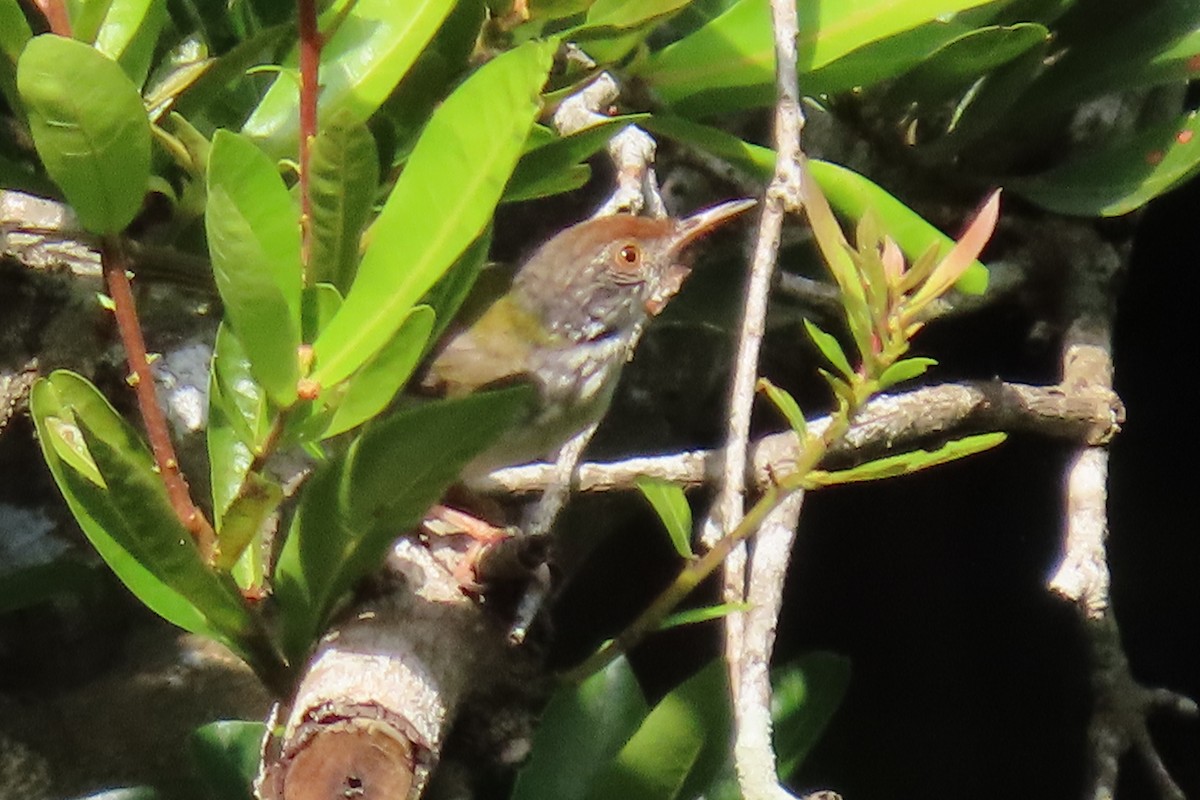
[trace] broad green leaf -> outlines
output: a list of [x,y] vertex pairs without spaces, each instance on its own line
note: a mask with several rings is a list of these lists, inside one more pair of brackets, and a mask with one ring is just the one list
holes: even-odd
[[94,41],[95,48],[119,63],[131,80],[139,87],[144,83],[160,34],[168,16],[166,4],[157,0],[112,0],[104,17]]
[[425,404],[396,414],[366,429],[345,454],[323,465],[308,482],[275,571],[276,594],[282,610],[282,638],[285,651],[294,660],[306,652],[338,598],[368,572],[377,568],[393,539],[417,525],[426,511],[458,476],[463,466],[499,437],[528,406],[531,398],[528,386],[503,391],[479,393],[458,399]]
[[[337,113],[345,111],[354,122],[365,122],[395,88],[454,6],[453,0],[358,0],[336,3],[322,16],[321,25],[324,30],[337,19],[336,33],[322,46],[320,72],[319,130]],[[278,77],[244,125],[243,132],[258,141],[266,151],[276,156],[295,155],[298,147],[298,83],[293,76],[285,74]],[[294,68],[298,61],[294,48],[284,62],[285,67]]]
[[434,313],[430,307],[422,305],[413,308],[399,330],[390,342],[349,379],[346,393],[337,406],[324,437],[334,436],[351,429],[372,418],[388,406],[408,380],[425,350],[434,324]]
[[302,340],[309,342],[313,341],[335,316],[343,301],[342,293],[330,283],[318,283],[314,286],[305,288],[302,294]]
[[1011,109],[1043,70],[1052,42],[1047,41],[1023,54],[1007,64],[995,70],[964,95],[952,114],[947,131],[931,145],[937,153],[952,153],[985,135],[1003,121]]
[[689,0],[596,0],[588,10],[585,23],[581,26],[568,32],[572,39],[586,40],[590,38],[609,36],[619,32],[633,30],[658,22],[688,4]]
[[879,390],[884,390],[894,385],[920,376],[930,367],[938,363],[935,359],[924,357],[914,357],[897,361],[887,368],[878,378]]
[[[31,408],[46,461],[74,516],[97,551],[122,582],[152,611],[186,630],[215,638],[238,650],[251,628],[251,618],[235,592],[204,565],[189,535],[175,515],[151,457],[138,436],[90,383],[76,374],[58,370],[35,384],[31,397]],[[98,487],[60,459],[48,440],[57,435],[46,423],[50,417],[71,422],[87,445],[88,452],[105,479],[108,489]]]
[[364,124],[349,120],[349,112],[342,112],[322,128],[312,145],[310,165],[310,192],[312,204],[312,245],[310,259],[314,282],[332,283],[344,296],[350,287],[358,264],[361,239],[378,187],[380,164],[374,140]]
[[805,655],[785,666],[772,671],[772,715],[774,726],[774,738],[778,775],[785,781],[798,770],[838,708],[848,687],[850,678],[850,662],[846,657],[832,653],[818,651]]
[[322,386],[332,386],[352,374],[391,338],[414,302],[425,293],[484,229],[514,167],[539,105],[538,94],[547,74],[557,43],[531,42],[495,58],[470,77],[438,108],[418,141],[404,171],[371,229],[371,239],[343,308],[315,343],[317,367],[312,377]]
[[474,241],[457,261],[427,293],[422,302],[433,310],[435,316],[434,325],[428,340],[431,345],[437,342],[450,324],[468,296],[484,268],[492,239],[492,228],[490,224],[481,236]]
[[776,408],[780,411],[798,437],[802,445],[807,437],[807,424],[803,413],[795,399],[790,393],[776,386],[766,378],[759,378],[757,385],[758,390],[764,392]]
[[195,730],[188,738],[188,748],[196,775],[214,797],[223,800],[253,800],[253,783],[258,771],[262,742],[266,732],[265,724],[259,721],[221,720],[209,723]]
[[597,772],[616,755],[641,724],[649,709],[635,677],[626,659],[622,657],[576,686],[565,686],[557,691],[546,707],[535,733],[529,758],[518,774],[511,800],[582,800],[587,794]]
[[886,457],[844,470],[830,471],[814,471],[806,477],[805,482],[808,486],[817,487],[875,480],[908,474],[963,458],[992,448],[1002,443],[1007,438],[1005,433],[989,433],[970,436],[948,442],[932,450],[918,450]]
[[96,234],[115,234],[123,230],[140,210],[150,171],[150,126],[137,89],[117,63],[86,44],[46,33],[31,40],[20,57],[17,73],[17,87],[29,116],[31,132],[40,157],[48,173],[60,187],[85,228]]
[[840,345],[835,337],[821,329],[809,320],[804,318],[804,326],[810,338],[825,358],[837,371],[844,379],[850,379],[855,373]]
[[[749,93],[752,105],[764,103],[763,88],[774,84],[774,54],[768,0],[743,0],[692,34],[658,51],[638,71],[664,102],[674,104],[701,90]],[[928,24],[941,25],[955,13],[985,4],[986,0],[863,0],[859,2],[805,4],[798,45],[800,73],[813,72],[863,47]]]
[[654,707],[619,753],[597,775],[587,796],[591,800],[619,797],[623,800],[668,800],[672,798],[694,796],[684,788],[689,782],[697,791],[705,788],[719,770],[729,745],[729,701],[724,662],[714,661],[669,693]]
[[230,571],[246,549],[257,538],[269,516],[277,511],[283,498],[282,489],[277,483],[255,472],[247,472],[239,490],[220,517],[218,528],[218,551],[215,565],[222,570]]
[[1151,127],[1129,138],[1094,151],[1083,153],[1060,165],[1033,177],[1009,180],[1008,184],[1015,191],[1043,208],[1062,214],[1085,216],[1119,216],[1140,208],[1152,199],[1178,186],[1200,171],[1200,114],[1192,110],[1181,117]]
[[588,164],[577,164],[566,167],[554,172],[541,175],[505,193],[502,202],[518,202],[542,198],[570,192],[582,187],[591,179],[592,171]]
[[935,103],[963,91],[982,76],[1046,42],[1051,34],[1045,26],[1031,23],[1019,23],[1012,25],[994,25],[972,30],[953,39],[923,60],[888,89],[888,100],[894,103]]
[[505,189],[503,201],[524,200],[537,195],[531,190],[538,185],[557,176],[606,145],[611,138],[628,124],[634,124],[650,116],[645,113],[618,117],[602,122],[569,136],[555,139],[525,153],[517,164]]
[[[0,98],[4,99],[10,108],[19,111],[22,107],[16,85],[16,69],[18,60],[25,45],[32,36],[32,32],[17,0],[0,0]],[[4,180],[3,185],[10,188],[14,185],[8,181],[3,169],[0,169],[0,180]],[[0,167],[5,162],[0,161]]]
[[[938,242],[941,255],[950,252],[955,242],[872,181],[844,167],[810,158],[805,163],[830,204],[839,214],[854,220],[860,219],[869,209],[875,213],[884,232],[896,242],[910,262],[920,257],[932,242]],[[655,115],[641,124],[650,130],[705,150],[764,180],[769,179],[774,170],[775,152],[769,148],[749,143],[723,131],[675,117]],[[982,263],[975,262],[963,274],[955,288],[967,294],[981,294],[986,290],[988,271]]]
[[297,349],[300,343],[300,304],[301,288],[300,231],[297,210],[273,162],[246,138],[222,129],[214,135],[207,176],[208,205],[205,216],[208,244],[214,277],[224,305],[226,317],[248,356],[253,374],[276,403],[285,408],[295,401],[298,375]]
[[716,605],[696,608],[674,613],[662,621],[658,627],[660,631],[678,627],[720,619],[735,613],[749,611],[753,606],[748,603],[724,603]]
[[675,549],[680,556],[686,559],[694,556],[691,545],[692,529],[692,513],[683,490],[679,485],[670,482],[643,476],[636,479],[637,487],[649,502],[662,522]]
[[[214,391],[210,393],[210,409],[220,406],[227,415],[240,440],[246,443],[254,453],[259,452],[268,437],[272,422],[271,409],[263,389],[255,380],[250,369],[250,363],[244,348],[227,323],[223,323],[219,326],[214,346],[212,365],[212,377],[215,382]],[[218,503],[216,507],[221,508],[224,504]]]

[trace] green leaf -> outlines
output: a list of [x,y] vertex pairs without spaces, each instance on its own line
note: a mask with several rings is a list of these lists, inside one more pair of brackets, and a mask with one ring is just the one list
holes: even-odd
[[167,5],[157,0],[112,0],[94,40],[95,48],[119,63],[135,85],[141,86],[145,81],[160,33],[168,18]]
[[[709,106],[710,112],[762,104],[770,101],[764,89],[774,83],[774,54],[768,0],[742,0],[698,30],[654,54],[637,72],[666,104],[679,104],[695,93],[721,91],[725,98],[742,94],[742,99]],[[797,45],[799,53],[799,70],[802,74],[815,71],[866,46],[925,25],[944,25],[952,14],[985,4],[985,0],[865,0],[852,3],[823,3],[806,5]]]
[[729,697],[724,664],[719,660],[713,662],[666,695],[652,710],[615,758],[598,773],[587,796],[591,800],[619,797],[625,800],[661,800],[695,795],[685,789],[690,784],[696,791],[706,787],[719,769],[727,752],[730,720]]
[[348,380],[348,386],[344,398],[338,403],[330,424],[322,436],[329,437],[350,430],[375,416],[390,404],[411,375],[425,350],[434,324],[434,312],[426,305],[414,307],[399,330],[390,342]]
[[[242,344],[227,323],[221,323],[215,339],[211,376],[215,385],[210,394],[210,413],[218,406],[228,417],[240,441],[245,442],[253,453],[259,452],[267,440],[273,422],[269,403],[263,389],[255,380],[251,372],[249,359]],[[217,503],[216,508],[223,508],[223,503]]]
[[[805,162],[813,177],[833,208],[841,215],[857,221],[870,209],[877,216],[880,226],[897,244],[910,262],[917,260],[936,241],[941,255],[949,253],[955,242],[872,181],[846,168],[824,161],[810,159]],[[655,115],[641,124],[647,129],[697,147],[721,158],[763,180],[768,180],[774,171],[775,153],[769,148],[751,144],[723,131],[675,117]],[[974,262],[956,283],[956,289],[967,294],[982,294],[987,288],[988,271],[982,263]]]
[[247,472],[239,490],[220,517],[218,528],[218,548],[216,567],[222,570],[231,570],[248,546],[257,538],[269,516],[277,511],[283,498],[283,491],[277,483],[255,472]]
[[417,526],[425,512],[457,477],[462,467],[494,441],[527,409],[532,397],[527,386],[508,390],[473,394],[462,398],[426,404],[391,416],[364,431],[345,454],[320,467],[307,485],[275,570],[276,595],[281,606],[284,649],[293,660],[306,652],[336,600],[365,574],[378,566],[391,542],[402,532]]
[[[10,108],[21,114],[22,107],[16,85],[16,68],[19,57],[27,42],[32,36],[32,32],[17,0],[0,0],[0,98],[4,99]],[[5,179],[4,170],[0,169],[0,179]],[[11,188],[12,184],[5,180],[4,185]],[[4,165],[4,160],[0,158],[0,166]]]
[[802,411],[793,396],[788,392],[776,386],[766,378],[759,378],[757,385],[758,390],[764,392],[775,407],[779,410],[803,444],[807,437],[807,424]]
[[627,126],[648,118],[648,114],[636,114],[612,118],[566,137],[557,138],[525,153],[517,164],[506,187],[502,201],[509,202],[540,196],[538,192],[541,185],[559,178],[562,173],[605,146],[612,137]]
[[530,757],[518,774],[511,800],[582,800],[594,782],[595,774],[616,755],[637,729],[650,710],[626,658],[621,657],[577,686],[566,686],[558,690],[547,705],[534,735]]
[[884,370],[878,379],[879,390],[884,390],[894,385],[921,376],[930,366],[934,366],[938,363],[935,359],[924,357],[914,357],[897,361]]
[[259,721],[220,720],[199,727],[188,737],[188,749],[197,776],[210,792],[210,796],[224,800],[253,800],[253,785],[258,769],[262,742],[266,733],[266,726]]
[[[74,373],[57,371],[37,382],[31,393],[31,408],[46,461],[74,516],[97,551],[121,581],[151,610],[185,630],[212,637],[243,653],[240,643],[252,632],[249,614],[234,590],[204,565],[188,533],[177,519],[148,451],[132,428],[122,420],[93,385]],[[58,435],[46,422],[53,417],[74,426],[109,488],[99,487],[61,460],[49,440]]]
[[456,262],[428,292],[421,302],[433,309],[435,316],[434,326],[428,339],[431,344],[437,342],[448,327],[470,293],[473,286],[484,268],[492,239],[492,228],[490,224],[481,236],[473,242]]
[[580,40],[613,35],[625,31],[629,31],[660,22],[665,18],[688,4],[691,0],[596,0],[588,10],[585,24],[570,31],[568,35],[573,39]]
[[635,480],[637,487],[649,502],[662,522],[675,549],[680,556],[686,559],[694,556],[691,545],[692,529],[692,514],[683,489],[676,484],[642,475]]
[[748,603],[723,603],[716,605],[690,609],[672,614],[662,621],[656,630],[660,631],[682,626],[701,623],[726,617],[734,613],[749,611],[753,606]]
[[312,145],[310,168],[310,191],[312,203],[312,248],[310,260],[315,281],[334,284],[344,296],[352,283],[358,263],[361,239],[378,187],[380,164],[374,140],[364,124],[349,120],[349,112],[342,112],[322,128]]
[[917,450],[883,458],[848,469],[829,472],[817,471],[810,473],[804,481],[811,487],[819,487],[875,480],[908,474],[963,458],[992,448],[1002,443],[1007,438],[1005,433],[989,433],[970,436],[948,442],[932,450]]
[[[321,19],[321,29],[328,29],[336,15],[338,22],[336,31],[321,49],[320,79],[321,85],[318,125],[319,130],[339,112],[345,112],[352,121],[364,123],[393,91],[425,47],[455,4],[452,0],[358,0],[353,3],[329,10]],[[244,125],[243,132],[258,141],[267,152],[278,157],[295,155],[298,149],[298,81],[286,74],[278,77]],[[294,68],[299,61],[294,48],[284,62],[285,67]]]
[[804,326],[810,338],[822,354],[844,379],[849,380],[855,373],[836,338],[821,329],[809,320],[804,318]]
[[139,211],[150,173],[150,126],[137,89],[116,63],[86,44],[46,33],[31,40],[22,54],[17,69],[17,87],[29,116],[34,142],[46,170],[62,190],[85,228],[96,234],[116,234],[125,228]]
[[538,96],[557,44],[533,41],[495,58],[470,77],[439,107],[419,139],[404,171],[371,230],[371,239],[343,308],[315,343],[317,367],[312,377],[322,386],[332,386],[352,374],[394,335],[411,305],[425,293],[484,229],[514,167],[539,105]]
[[1012,179],[1009,183],[1013,190],[1045,209],[1064,214],[1082,216],[1119,216],[1140,208],[1152,199],[1180,185],[1200,171],[1200,114],[1192,111],[1178,118],[1151,127],[1131,137],[1094,151],[1083,153],[1052,169],[1030,178]]
[[224,305],[226,316],[248,356],[254,376],[277,404],[286,408],[296,399],[296,382],[299,377],[297,351],[300,341],[301,262],[299,217],[291,197],[271,160],[244,137],[220,129],[214,136],[207,174],[208,203],[205,220],[214,277]]
[[817,651],[805,655],[785,666],[772,671],[772,714],[778,774],[783,781],[794,775],[818,740],[839,706],[849,685],[850,675],[850,660],[834,653]]

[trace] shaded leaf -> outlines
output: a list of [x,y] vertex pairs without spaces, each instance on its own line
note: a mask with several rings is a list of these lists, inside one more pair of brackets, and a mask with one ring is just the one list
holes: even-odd
[[1064,214],[1083,216],[1120,216],[1141,207],[1154,198],[1178,186],[1200,171],[1200,114],[1193,110],[1176,119],[1152,126],[1128,139],[1079,155],[1048,171],[1030,178],[1013,179],[1007,183],[1013,190],[1045,209]]
[[377,568],[394,537],[418,524],[425,512],[457,477],[462,467],[499,437],[526,409],[532,398],[527,386],[503,391],[477,393],[462,398],[426,404],[396,414],[366,429],[343,455],[321,466],[308,482],[275,571],[276,596],[282,609],[282,638],[285,651],[294,660],[306,652],[338,598],[368,572]]
[[832,653],[819,651],[805,655],[785,666],[772,671],[772,714],[778,775],[785,781],[798,770],[840,705],[850,682],[850,661],[846,657]]
[[1002,443],[1007,438],[1005,433],[989,433],[966,437],[948,442],[932,450],[917,450],[879,459],[848,469],[829,472],[815,471],[806,476],[805,483],[813,487],[827,486],[874,480],[904,475],[963,458],[992,448]]
[[749,611],[753,606],[748,603],[723,603],[717,605],[701,607],[673,613],[662,621],[658,627],[660,631],[692,624],[696,624],[722,618],[734,613]]
[[342,112],[322,128],[312,144],[310,164],[310,190],[312,206],[312,244],[310,260],[314,282],[334,284],[344,296],[351,284],[358,264],[361,238],[377,191],[380,166],[374,139],[364,124],[350,120],[348,112]]
[[[120,580],[151,610],[185,630],[210,636],[240,651],[239,640],[250,633],[251,620],[235,591],[204,565],[189,535],[175,515],[149,453],[138,436],[88,381],[73,373],[57,371],[37,382],[31,393],[31,408],[46,461],[74,516],[94,547]],[[57,435],[45,422],[52,416],[75,425],[99,471],[104,475],[108,490],[84,478],[59,458],[49,438]]]
[[689,783],[697,790],[706,787],[719,769],[729,746],[729,703],[724,662],[714,661],[666,695],[652,710],[614,759],[603,767],[596,777],[587,796],[591,800],[618,797],[628,800],[659,800],[693,795],[684,788]]
[[426,292],[484,229],[515,163],[538,108],[538,94],[547,74],[556,44],[543,42],[525,44],[490,61],[467,80],[438,108],[421,136],[402,175],[373,226],[369,244],[343,308],[315,343],[317,365],[313,377],[320,385],[331,386],[349,376],[392,337],[413,303]]
[[277,483],[255,472],[247,472],[238,491],[221,516],[218,527],[218,549],[216,567],[227,571],[232,569],[248,546],[255,540],[269,516],[278,510],[279,505],[283,498],[283,491]]
[[214,278],[223,302],[227,319],[249,358],[253,374],[276,403],[285,408],[295,401],[298,375],[297,349],[300,343],[300,306],[301,288],[300,231],[297,210],[273,162],[245,137],[221,129],[214,135],[207,176],[208,202],[205,221]]
[[188,751],[195,768],[196,775],[215,797],[225,800],[252,800],[254,794],[252,785],[257,773],[262,742],[267,728],[261,721],[221,720],[206,724],[192,732],[188,739]]
[[114,234],[123,230],[140,210],[150,171],[150,126],[137,89],[116,63],[86,44],[46,33],[29,41],[18,63],[17,87],[29,116],[30,128],[40,158],[87,230],[97,234]]
[[636,114],[613,118],[566,137],[556,138],[525,153],[517,164],[505,189],[503,201],[521,200],[536,196],[532,189],[540,184],[560,177],[563,172],[606,145],[611,138],[626,126],[647,118],[647,114]]
[[682,488],[676,484],[642,475],[635,480],[637,487],[649,502],[662,522],[677,553],[685,559],[694,556],[691,545],[692,529],[692,512]]
[[582,800],[594,782],[595,774],[615,756],[637,729],[649,710],[639,685],[626,659],[622,657],[576,686],[566,686],[558,690],[547,705],[534,735],[530,757],[518,774],[511,800]]

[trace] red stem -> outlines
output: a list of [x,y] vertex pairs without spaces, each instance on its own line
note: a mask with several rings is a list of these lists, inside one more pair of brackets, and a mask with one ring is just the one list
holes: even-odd
[[69,38],[72,31],[69,17],[64,0],[35,0],[36,5],[48,22],[52,33]]
[[300,168],[299,181],[301,205],[302,255],[306,286],[313,283],[310,271],[311,230],[310,159],[311,142],[317,133],[317,113],[318,75],[322,38],[318,29],[315,0],[297,0],[298,18],[300,82],[299,123],[299,154]]
[[191,533],[203,558],[208,562],[214,554],[216,541],[212,526],[191,499],[187,482],[180,469],[170,437],[165,417],[157,402],[144,339],[138,319],[128,273],[128,260],[119,237],[105,236],[101,245],[102,266],[109,294],[114,304],[114,314],[132,375],[131,381],[153,454],[173,508],[180,521]]

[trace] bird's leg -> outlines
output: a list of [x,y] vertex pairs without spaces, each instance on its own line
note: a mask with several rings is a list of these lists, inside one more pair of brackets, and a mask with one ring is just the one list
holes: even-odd
[[484,552],[511,537],[513,533],[512,529],[499,527],[478,516],[441,504],[432,507],[426,514],[421,524],[422,533],[434,536],[465,535],[472,540],[464,556],[453,569],[453,575],[466,592],[478,593],[483,589],[477,578],[477,566]]

